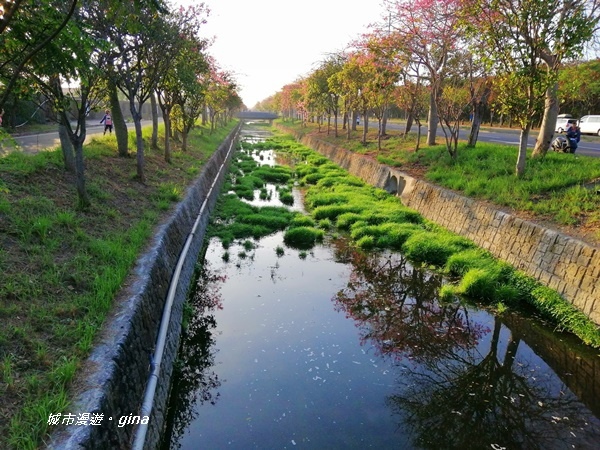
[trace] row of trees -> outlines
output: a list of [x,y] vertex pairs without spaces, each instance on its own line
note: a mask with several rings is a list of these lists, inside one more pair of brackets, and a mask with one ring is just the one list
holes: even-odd
[[[119,104],[119,94],[127,98],[136,133],[137,178],[144,183],[144,142],[142,138],[141,117],[142,106],[149,100],[160,105],[165,126],[164,158],[169,162],[171,158],[170,140],[173,122],[182,136],[184,151],[187,141],[187,135],[202,114],[203,121],[211,120],[211,131],[220,119],[225,120],[242,105],[233,76],[222,70],[208,52],[211,40],[201,36],[202,25],[206,23],[209,11],[204,3],[186,8],[176,8],[163,0],[135,0],[124,2],[117,0],[13,0],[0,2],[0,111],[11,96],[37,98],[41,92],[56,114],[66,169],[75,171],[79,204],[84,207],[91,204],[85,186],[83,147],[86,135],[86,118],[90,112],[105,105],[111,108],[119,155],[128,156],[127,128]],[[156,125],[152,144],[157,145]]]
[[[434,145],[438,124],[443,129],[449,154],[456,159],[459,125],[466,112],[473,122],[468,145],[475,146],[484,111],[489,110],[491,104],[499,115],[510,116],[522,129],[516,167],[518,177],[524,173],[528,137],[533,125],[541,117],[540,132],[533,152],[534,156],[542,156],[548,151],[559,111],[559,70],[564,64],[579,57],[595,37],[600,17],[599,0],[385,0],[386,19],[370,28],[370,32],[351,44],[350,49],[329,56],[304,78],[285,86],[278,93],[259,104],[258,108],[279,110],[285,115],[298,114],[305,118],[325,116],[334,119],[336,137],[338,113],[342,113],[345,119],[358,112],[365,118],[363,142],[366,138],[369,114],[377,117],[380,137],[385,134],[385,118],[392,103],[408,112],[407,131],[427,116],[428,128],[427,145]],[[353,117],[348,130],[356,124]]]

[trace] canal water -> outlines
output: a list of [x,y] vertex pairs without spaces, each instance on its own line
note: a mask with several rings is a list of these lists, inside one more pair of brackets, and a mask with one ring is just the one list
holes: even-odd
[[[162,449],[588,449],[600,449],[600,357],[596,351],[534,319],[507,313],[498,316],[469,303],[442,303],[437,298],[441,277],[411,266],[400,254],[359,252],[342,238],[331,239],[305,253],[285,246],[281,232],[254,242],[254,249],[235,244],[226,251],[217,239],[211,241],[201,262],[202,268],[192,300],[193,311],[180,351],[177,377],[173,385],[168,425]],[[275,155],[267,151],[260,160],[272,164]],[[276,190],[271,186],[273,197],[263,204],[277,204]],[[301,198],[297,191],[295,208],[301,208]]]

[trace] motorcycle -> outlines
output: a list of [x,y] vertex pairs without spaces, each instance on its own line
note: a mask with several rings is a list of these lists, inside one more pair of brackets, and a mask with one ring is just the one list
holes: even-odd
[[576,138],[570,138],[563,136],[558,136],[551,142],[551,148],[556,152],[571,153],[575,153],[577,146],[577,142]]

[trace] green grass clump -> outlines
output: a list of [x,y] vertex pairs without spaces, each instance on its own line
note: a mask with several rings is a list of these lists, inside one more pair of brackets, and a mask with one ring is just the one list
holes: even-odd
[[329,230],[333,227],[333,223],[328,219],[323,219],[319,221],[318,226],[320,228],[324,230]]
[[301,226],[289,229],[284,233],[284,243],[290,247],[302,250],[306,250],[312,248],[318,242],[322,241],[324,237],[324,231],[310,227]]
[[469,246],[475,246],[462,238],[455,236],[425,231],[411,234],[401,249],[410,260],[439,268],[443,267],[451,255]]
[[487,302],[494,300],[497,288],[497,280],[496,274],[492,271],[478,268],[472,268],[465,273],[458,286],[458,293],[465,295],[476,300]]
[[407,240],[415,233],[422,231],[421,227],[412,223],[386,223],[378,226],[381,231],[378,237],[376,246],[379,248],[388,249],[398,251],[402,250]]
[[299,226],[313,227],[315,226],[315,222],[312,217],[305,215],[301,214],[297,214],[299,215],[294,216],[291,221],[290,223],[290,227],[301,227]]
[[313,210],[312,214],[315,220],[329,219],[336,222],[337,217],[342,214],[351,212],[358,213],[362,211],[362,207],[360,205],[347,204],[343,205],[327,205],[318,207]]
[[268,166],[262,166],[252,171],[252,176],[258,178],[259,178],[265,182],[269,182],[277,184],[283,184],[287,183],[290,179],[292,175],[291,169],[287,168],[288,167],[276,166],[272,167]]
[[294,204],[294,198],[292,192],[288,189],[280,189],[279,192],[279,198],[280,200],[284,205],[291,206]]
[[472,248],[451,255],[446,262],[445,269],[451,276],[464,276],[470,269],[488,267],[495,264],[495,260],[490,253],[478,248]]

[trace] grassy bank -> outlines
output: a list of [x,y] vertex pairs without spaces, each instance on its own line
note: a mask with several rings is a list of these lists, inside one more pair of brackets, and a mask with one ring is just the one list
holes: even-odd
[[[502,208],[510,208],[523,218],[546,222],[565,232],[597,245],[600,243],[600,158],[549,152],[545,158],[535,159],[528,155],[526,173],[521,179],[514,176],[517,153],[516,146],[479,142],[475,148],[467,148],[465,142],[459,143],[457,160],[451,160],[444,144],[428,147],[423,135],[420,150],[415,153],[416,133],[410,133],[405,137],[401,136],[399,130],[390,130],[382,143],[382,151],[377,151],[376,123],[371,125],[366,146],[361,143],[362,129],[352,133],[349,141],[342,129],[336,139],[332,130],[328,136],[325,126],[318,135],[319,139],[336,144],[357,153],[368,155],[381,163],[398,168],[412,175],[477,199],[491,202]],[[304,126],[298,121],[293,122],[282,122],[286,128],[302,133],[318,133],[318,127],[310,122]],[[599,138],[585,137],[591,141]]]
[[0,399],[0,449],[33,449],[38,447],[49,430],[48,415],[68,412],[71,381],[92,347],[96,335],[112,306],[115,297],[133,264],[146,245],[156,225],[183,196],[187,187],[199,174],[203,165],[234,126],[234,122],[212,134],[206,128],[197,128],[190,137],[188,152],[175,151],[171,165],[166,163],[160,150],[150,150],[149,139],[150,128],[144,130],[146,143],[145,166],[147,181],[144,185],[136,181],[135,153],[129,158],[118,158],[114,136],[97,138],[84,147],[87,186],[92,202],[92,207],[84,211],[77,209],[77,198],[72,175],[63,170],[61,151],[49,151],[30,156],[16,152],[0,159],[0,317],[3,325],[0,331]]

